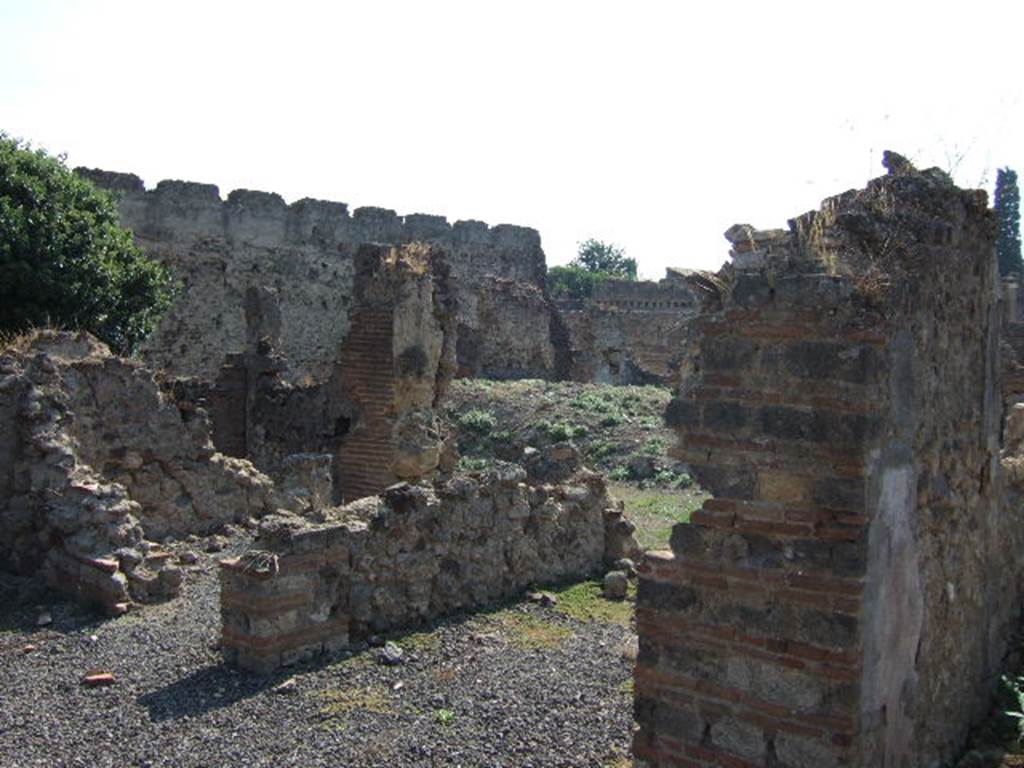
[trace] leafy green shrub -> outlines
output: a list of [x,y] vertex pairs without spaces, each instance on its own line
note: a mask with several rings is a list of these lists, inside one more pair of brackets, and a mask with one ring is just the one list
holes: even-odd
[[48,325],[89,331],[120,353],[128,353],[146,336],[172,299],[171,278],[168,268],[145,257],[134,244],[131,233],[119,226],[118,213],[112,198],[69,170],[63,161],[0,134],[0,332],[13,333]]
[[461,427],[478,434],[485,435],[489,434],[497,425],[497,421],[493,414],[488,411],[478,409],[474,409],[465,413],[460,417],[458,422]]
[[587,427],[583,425],[575,425],[562,422],[551,424],[547,432],[548,436],[554,441],[559,442],[579,437],[583,437],[587,435],[588,431]]
[[687,489],[693,485],[693,480],[687,473],[677,473],[669,469],[664,469],[657,472],[653,479],[654,483],[661,486],[682,489]]
[[501,430],[491,433],[491,439],[496,442],[510,443],[512,440],[512,433],[508,430]]
[[534,423],[533,428],[538,432],[546,435],[555,442],[559,442],[578,437],[582,437],[588,435],[588,428],[584,425],[575,425],[564,422],[557,422],[553,423],[545,419],[540,419]]
[[583,268],[573,265],[568,266],[553,266],[548,271],[547,278],[549,294],[554,298],[582,300],[588,298],[593,294],[595,287],[612,276],[607,274],[591,272]]

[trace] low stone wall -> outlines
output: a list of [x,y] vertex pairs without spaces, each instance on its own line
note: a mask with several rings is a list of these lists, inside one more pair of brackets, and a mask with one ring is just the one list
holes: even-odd
[[325,512],[326,522],[310,523],[292,515],[265,518],[254,550],[221,564],[222,647],[227,659],[243,667],[263,672],[327,651],[338,649],[376,633],[414,625],[436,616],[492,603],[521,593],[528,586],[597,574],[606,562],[632,553],[631,527],[608,497],[602,478],[586,472],[561,485],[527,486],[525,471],[516,465],[503,465],[486,475],[454,478],[437,487],[397,485],[380,495]]
[[641,568],[637,614],[640,647],[635,676],[638,757],[651,766],[823,768],[946,764],[958,754],[972,723],[985,714],[1009,640],[1019,620],[1022,528],[1018,510],[1000,504],[998,342],[1000,310],[996,286],[992,222],[983,194],[959,190],[939,171],[917,172],[889,157],[894,172],[793,221],[789,231],[730,230],[737,271],[722,311],[700,318],[684,369],[689,373],[665,415],[680,437],[677,453],[714,497],[672,534],[671,552],[649,554]]

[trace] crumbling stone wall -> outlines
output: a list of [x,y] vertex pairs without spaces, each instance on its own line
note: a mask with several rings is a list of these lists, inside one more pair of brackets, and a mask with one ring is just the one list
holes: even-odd
[[530,378],[565,378],[569,367],[568,347],[559,337],[560,318],[552,312],[551,305],[542,287],[528,282],[489,276],[478,281],[473,292],[459,291],[459,300],[469,302],[463,313],[477,319],[475,326],[460,322],[457,334],[458,377],[463,378],[519,379]]
[[999,321],[992,222],[983,194],[958,190],[940,171],[917,172],[888,155],[891,174],[824,203],[821,209],[792,221],[788,231],[729,230],[736,276],[721,311],[696,320],[694,347],[682,366],[687,375],[665,416],[679,434],[679,454],[714,497],[672,534],[671,551],[649,554],[641,569],[637,614],[640,651],[636,669],[636,755],[652,766],[874,766],[941,765],[957,755],[971,723],[984,714],[1009,637],[1019,618],[1021,527],[1016,510],[1000,505],[998,351]]
[[224,456],[212,450],[203,420],[196,413],[190,420],[160,392],[150,372],[137,363],[116,357],[89,335],[45,332],[12,344],[0,358],[0,434],[5,435],[0,461],[0,563],[22,574],[40,571],[51,584],[112,610],[122,610],[130,601],[176,592],[181,574],[153,557],[145,557],[144,540],[206,532],[227,523],[261,515],[273,509],[271,482],[247,462]]
[[[460,325],[489,339],[464,366],[480,376],[506,375],[510,359],[524,375],[545,378],[556,376],[554,343],[559,329],[557,317],[545,294],[546,260],[536,230],[509,225],[488,226],[475,220],[449,224],[444,217],[414,214],[403,217],[383,208],[360,208],[350,213],[346,204],[306,199],[288,205],[276,194],[235,189],[223,201],[216,186],[178,181],[163,181],[147,192],[138,176],[79,168],[77,172],[117,196],[122,225],[133,230],[137,243],[148,254],[172,267],[184,290],[141,351],[148,364],[178,376],[214,380],[227,355],[249,352],[245,306],[247,292],[254,287],[274,291],[277,301],[278,352],[289,362],[284,378],[293,383],[324,382],[331,370],[338,350],[350,331],[353,310],[354,256],[362,243],[403,244],[421,240],[440,247],[446,254],[457,285]],[[519,315],[523,292],[534,291],[529,328],[520,328],[503,319]],[[521,292],[480,290],[493,277],[523,285]],[[507,311],[498,309],[503,322],[489,326],[488,305],[508,300]]]
[[526,471],[515,465],[504,465],[477,477],[457,477],[436,486],[399,484],[382,493],[324,513],[324,522],[314,523],[290,515],[265,518],[254,550],[221,564],[222,649],[228,661],[262,672],[365,639],[368,635],[408,626],[456,610],[481,606],[521,593],[527,586],[595,574],[609,558],[616,559],[630,548],[631,538],[622,536],[623,515],[609,500],[601,477],[586,472],[561,485],[527,485]]

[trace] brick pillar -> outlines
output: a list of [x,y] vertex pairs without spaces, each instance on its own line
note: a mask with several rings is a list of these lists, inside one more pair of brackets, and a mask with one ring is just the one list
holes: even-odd
[[666,411],[666,420],[680,435],[677,453],[714,497],[671,535],[671,551],[650,553],[642,565],[637,610],[640,651],[635,673],[636,756],[651,766],[756,768],[900,767],[943,763],[955,756],[972,721],[983,714],[1017,610],[1020,525],[998,503],[998,401],[994,367],[998,319],[990,218],[982,200],[928,171],[875,179],[866,190],[826,201],[821,211],[791,222],[791,231],[737,235],[740,267],[720,312],[697,319],[686,379]]
[[350,333],[342,346],[330,387],[340,399],[353,405],[354,413],[351,428],[342,440],[334,463],[335,487],[340,489],[344,503],[378,493],[399,480],[414,482],[430,475],[438,464],[440,452],[435,406],[454,372],[455,346],[455,311],[452,286],[442,252],[433,247],[417,243],[399,247],[362,245],[355,255],[354,308]]
[[358,422],[343,442],[338,456],[337,471],[344,500],[349,501],[377,493],[395,481],[392,465],[394,460],[393,424],[395,419],[394,400],[393,308],[379,309],[367,308],[359,311],[353,316],[352,329],[342,348],[341,358],[343,365],[342,373],[347,397],[358,406]]

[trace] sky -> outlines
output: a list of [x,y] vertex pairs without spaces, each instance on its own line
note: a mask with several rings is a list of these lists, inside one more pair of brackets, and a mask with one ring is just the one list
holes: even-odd
[[823,2],[577,2],[573,0],[289,2],[0,0],[0,130],[67,158],[67,164],[136,173],[151,187],[165,177],[215,183],[225,198],[234,187],[278,192],[288,201],[309,197],[447,216],[538,228],[550,264],[567,263],[588,237],[615,243],[638,261],[642,277],[659,279],[667,266],[715,269],[728,257],[723,232],[735,222],[768,229],[880,174],[882,150],[896,149],[922,167],[941,166],[962,185],[990,189],[1000,166],[1024,170],[1024,77],[1019,41],[1024,25],[1024,2]]

